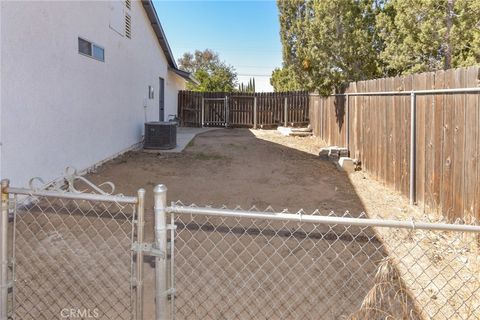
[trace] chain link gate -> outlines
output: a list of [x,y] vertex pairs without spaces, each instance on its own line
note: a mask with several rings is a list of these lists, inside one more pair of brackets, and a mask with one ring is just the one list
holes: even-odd
[[[82,318],[115,319],[143,319],[143,256],[146,249],[143,243],[144,205],[144,190],[140,189],[136,197],[113,195],[114,187],[110,182],[97,186],[82,177],[71,176],[66,179],[66,187],[37,190],[33,186],[29,189],[11,188],[6,180],[2,180],[2,221],[7,221],[6,225],[2,223],[2,236],[8,240],[6,251],[2,253],[2,274],[6,272],[6,277],[2,279],[2,306],[6,305],[0,318],[25,320]],[[77,191],[78,185],[88,188],[97,194]],[[107,193],[101,188],[112,188]]]

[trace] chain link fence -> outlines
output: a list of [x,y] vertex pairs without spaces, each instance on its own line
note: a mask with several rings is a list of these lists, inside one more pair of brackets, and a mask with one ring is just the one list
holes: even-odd
[[320,216],[318,212],[308,215],[301,211],[295,214],[275,213],[271,209],[261,213],[254,207],[250,211],[203,208],[176,203],[168,210],[176,226],[174,242],[175,315],[176,319],[480,319],[480,270],[479,245],[480,227],[455,224],[367,219],[365,215],[353,219],[348,213],[342,216]]
[[[5,251],[2,245],[1,303],[9,306],[11,319],[60,319],[64,318],[143,319],[143,254],[153,255],[155,259],[155,286],[156,318],[162,319],[480,319],[480,226],[437,222],[403,221],[369,218],[364,214],[358,216],[297,212],[276,212],[269,207],[266,211],[186,206],[178,202],[166,207],[166,186],[157,186],[154,191],[155,244],[143,243],[144,190],[139,190],[138,197],[90,194],[68,191],[38,191],[5,187],[2,181],[2,244],[5,234],[10,234],[8,250],[9,263],[5,264]],[[2,274],[8,264],[8,277]],[[3,294],[8,287],[8,295]]]
[[8,231],[10,236],[9,255],[11,262],[9,266],[9,277],[12,281],[10,287],[8,300],[9,308],[9,319],[27,320],[80,318],[117,319],[137,319],[137,297],[135,257],[132,247],[137,238],[136,221],[138,213],[137,206],[137,198],[131,197],[85,194],[61,191],[45,192],[10,188],[8,192],[10,205]]

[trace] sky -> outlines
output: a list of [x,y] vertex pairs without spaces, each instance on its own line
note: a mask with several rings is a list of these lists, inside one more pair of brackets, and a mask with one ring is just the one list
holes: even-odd
[[272,69],[281,66],[282,60],[278,13],[275,1],[177,1],[153,0],[158,15],[173,53],[176,59],[182,56],[184,52],[193,52],[197,49],[201,50],[209,48],[219,53],[220,59],[233,66],[237,72],[239,82],[247,83],[251,77],[255,77],[256,91],[274,91],[269,82]]

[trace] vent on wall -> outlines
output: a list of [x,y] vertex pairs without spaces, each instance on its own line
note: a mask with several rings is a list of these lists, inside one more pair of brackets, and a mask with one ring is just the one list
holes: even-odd
[[125,5],[127,9],[131,10],[131,0],[125,0]]
[[125,34],[127,38],[131,39],[131,16],[129,14],[125,14]]

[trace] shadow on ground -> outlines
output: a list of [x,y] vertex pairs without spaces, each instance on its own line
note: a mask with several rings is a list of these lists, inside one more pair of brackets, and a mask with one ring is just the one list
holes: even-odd
[[[175,218],[178,226],[175,249],[176,268],[176,310],[178,319],[382,319],[390,316],[394,318],[420,319],[411,298],[390,260],[382,242],[371,228],[358,228],[334,226],[310,226],[292,223],[275,223],[226,219],[202,219],[187,216]],[[180,200],[188,204],[234,207],[238,205],[246,209],[255,206],[260,209],[270,206],[279,211],[287,208],[293,213],[302,208],[307,215],[317,209],[323,215],[333,211],[338,216],[349,210],[351,216],[358,216],[365,210],[346,174],[338,170],[332,162],[320,160],[315,154],[300,151],[281,144],[257,138],[249,129],[226,129],[206,133],[196,137],[181,154],[130,152],[102,166],[87,178],[96,182],[111,181],[115,183],[118,192],[131,195],[140,187],[147,189],[147,238],[153,240],[153,187],[160,182],[168,187],[168,201]],[[146,269],[145,310],[147,315],[153,315],[153,265],[147,260]]]

